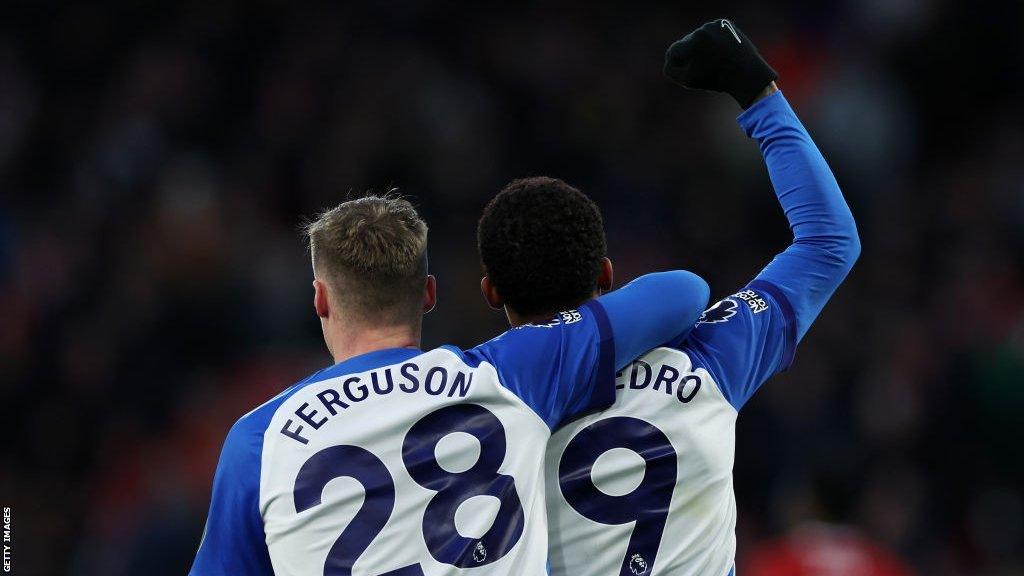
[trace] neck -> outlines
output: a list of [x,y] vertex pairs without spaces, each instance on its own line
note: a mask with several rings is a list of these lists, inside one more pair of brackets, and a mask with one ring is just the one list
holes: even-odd
[[574,304],[566,305],[550,312],[534,314],[521,314],[505,305],[505,312],[510,326],[514,328],[528,324],[547,324],[559,312],[578,308],[590,299]]
[[374,351],[393,348],[419,348],[421,340],[421,326],[419,322],[414,325],[380,326],[370,327],[359,325],[324,326],[325,339],[335,363],[339,363],[356,356]]
[[601,296],[603,291],[598,287],[589,297],[574,304],[569,304],[558,307],[550,312],[533,314],[522,314],[506,305],[504,307],[505,313],[511,327],[515,328],[527,324],[541,324],[549,322],[558,312],[578,308],[588,301]]
[[521,314],[507,307],[505,307],[506,316],[511,327],[515,328],[527,324],[537,324],[546,322],[552,318],[553,314]]

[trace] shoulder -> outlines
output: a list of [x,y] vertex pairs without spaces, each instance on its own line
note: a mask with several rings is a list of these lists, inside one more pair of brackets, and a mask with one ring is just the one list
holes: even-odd
[[719,301],[702,314],[696,326],[685,342],[705,353],[717,353],[733,351],[738,348],[758,347],[773,341],[780,345],[782,356],[781,369],[790,366],[795,349],[796,331],[795,316],[791,304],[779,288],[770,282],[755,280],[739,291]]
[[277,411],[286,400],[307,385],[330,377],[328,373],[329,368],[324,368],[312,374],[283,390],[278,394],[246,413],[236,420],[226,436],[222,452],[222,462],[226,464],[234,463],[239,464],[254,460],[259,463],[262,453],[263,440],[266,430]]
[[755,280],[738,292],[719,301],[703,313],[693,331],[680,342],[670,343],[671,347],[681,349],[689,355],[695,365],[708,370],[725,397],[739,410],[765,380],[789,367],[793,359],[796,343],[796,327],[792,308],[787,298],[775,285],[765,281]]

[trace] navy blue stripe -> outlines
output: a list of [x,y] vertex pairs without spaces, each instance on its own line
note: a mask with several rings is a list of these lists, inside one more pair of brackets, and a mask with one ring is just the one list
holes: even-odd
[[768,294],[779,305],[784,317],[786,339],[784,345],[783,356],[779,372],[786,370],[791,366],[794,358],[797,341],[797,329],[795,313],[790,302],[776,285],[764,280],[754,280],[748,286],[756,291],[760,290]]
[[612,405],[615,399],[615,367],[614,363],[615,355],[614,340],[611,325],[606,312],[601,304],[596,300],[591,300],[582,306],[583,309],[590,311],[593,315],[597,325],[600,338],[600,346],[596,378],[589,402],[585,412],[602,410]]

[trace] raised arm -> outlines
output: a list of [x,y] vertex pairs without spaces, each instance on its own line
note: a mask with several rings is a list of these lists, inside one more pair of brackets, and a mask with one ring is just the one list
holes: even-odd
[[802,338],[831,295],[845,277],[859,254],[860,246],[853,218],[836,181],[825,160],[775,84],[778,75],[761,56],[749,38],[730,20],[720,19],[706,23],[670,46],[666,54],[665,74],[683,87],[729,93],[746,111],[737,119],[747,135],[757,140],[766,162],[771,180],[794,234],[793,244],[762,271],[755,281],[776,287],[789,302],[794,316],[796,339]]
[[853,217],[825,160],[775,84],[776,74],[742,32],[729,20],[717,20],[705,24],[672,45],[666,56],[665,73],[684,87],[727,92],[746,110],[738,119],[741,128],[760,145],[775,192],[794,233],[793,244],[773,259],[746,287],[709,308],[688,340],[676,342],[691,351],[696,363],[712,373],[725,396],[738,410],[768,378],[789,366],[798,343],[859,256],[860,246]]
[[766,96],[756,102],[738,118],[739,124],[750,137],[757,140],[766,163],[771,181],[794,235],[792,244],[772,261],[757,277],[755,282],[766,282],[778,288],[791,305],[795,320],[796,340],[800,340],[853,265],[860,252],[860,243],[853,217],[834,177],[825,160],[781,92],[773,84]]

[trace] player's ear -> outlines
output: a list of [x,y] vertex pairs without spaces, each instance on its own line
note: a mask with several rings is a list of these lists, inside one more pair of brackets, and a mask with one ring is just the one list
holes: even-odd
[[613,285],[613,266],[611,260],[605,256],[601,261],[600,266],[600,270],[597,283],[599,294],[610,291]]
[[504,305],[503,299],[498,292],[494,284],[490,281],[489,276],[485,275],[482,279],[480,284],[480,288],[485,300],[490,307],[497,310],[503,309]]
[[436,305],[437,301],[437,290],[436,278],[432,275],[427,275],[426,279],[422,310],[424,315],[432,311]]
[[314,306],[317,316],[324,319],[329,318],[330,306],[327,287],[325,283],[318,279],[315,279],[313,283],[314,291]]

